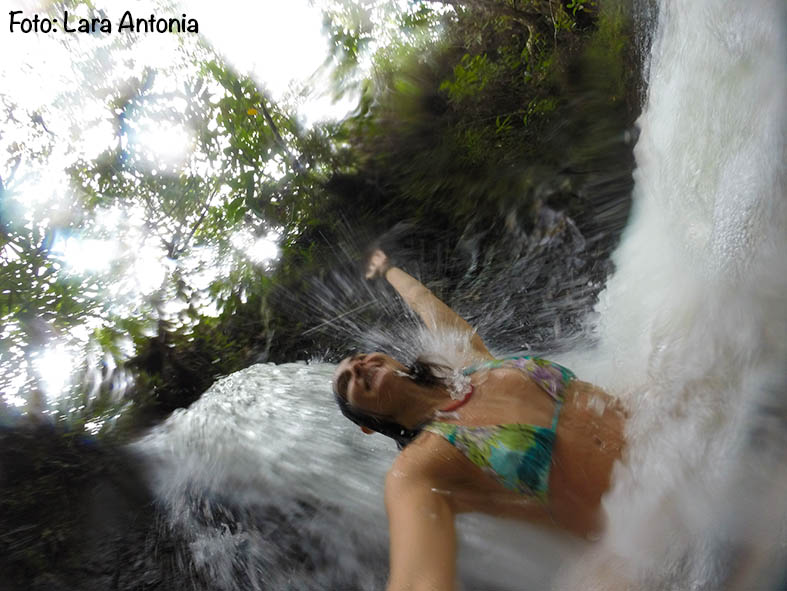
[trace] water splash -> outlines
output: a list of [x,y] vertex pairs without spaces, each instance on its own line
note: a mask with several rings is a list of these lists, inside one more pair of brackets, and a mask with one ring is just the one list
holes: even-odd
[[[180,539],[180,567],[199,589],[380,589],[387,578],[387,525],[382,501],[383,479],[397,451],[390,441],[380,436],[365,436],[353,425],[341,419],[327,388],[335,367],[329,364],[256,365],[220,380],[188,410],[178,412],[134,446],[147,459],[167,536]],[[569,540],[543,538],[536,533],[475,515],[461,517],[461,577],[467,588],[519,589],[524,582],[529,588],[544,588],[562,557],[576,550]],[[489,544],[503,535],[507,543]]]

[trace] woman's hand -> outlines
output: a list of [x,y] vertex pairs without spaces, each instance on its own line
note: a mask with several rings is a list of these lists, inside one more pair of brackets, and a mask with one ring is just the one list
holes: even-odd
[[366,279],[372,279],[378,277],[383,277],[391,265],[387,256],[382,250],[376,249],[372,254],[367,265],[365,276]]
[[372,279],[376,277],[383,277],[395,289],[412,311],[418,315],[430,331],[446,330],[457,331],[468,334],[472,348],[476,353],[475,357],[481,357],[488,360],[493,358],[480,337],[466,321],[437,297],[427,288],[416,279],[397,267],[391,265],[387,256],[381,249],[376,249],[371,255],[367,264],[365,275],[366,279]]

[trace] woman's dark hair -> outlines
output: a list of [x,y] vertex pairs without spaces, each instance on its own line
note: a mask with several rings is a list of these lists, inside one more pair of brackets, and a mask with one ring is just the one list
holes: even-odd
[[396,442],[399,449],[403,449],[408,444],[420,433],[420,429],[411,430],[395,422],[379,416],[363,411],[352,405],[344,398],[334,391],[336,401],[343,415],[351,421],[360,426],[367,428],[391,438]]
[[[340,410],[345,417],[357,425],[370,429],[393,439],[400,450],[415,439],[422,430],[420,426],[413,429],[409,429],[387,418],[364,411],[352,405],[342,396],[334,390],[334,395]],[[439,376],[440,370],[447,370],[445,366],[417,358],[408,369],[408,375],[416,384],[430,387],[444,384],[445,380]]]

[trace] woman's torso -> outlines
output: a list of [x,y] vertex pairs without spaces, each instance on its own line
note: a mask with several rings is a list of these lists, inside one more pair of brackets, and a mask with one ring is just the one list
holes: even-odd
[[[470,461],[463,452],[437,433],[425,432],[413,443],[424,450],[436,463],[440,489],[451,498],[454,510],[458,512],[481,512],[555,525],[586,537],[601,528],[600,498],[609,486],[612,466],[622,453],[624,416],[619,404],[601,390],[579,380],[571,380],[561,393],[563,401],[552,447],[546,495],[540,498],[507,488],[500,480]],[[475,391],[468,403],[461,408],[456,418],[443,422],[469,427],[519,424],[528,427],[541,427],[545,433],[554,425],[556,401],[521,370],[509,367],[476,370],[470,377]]]

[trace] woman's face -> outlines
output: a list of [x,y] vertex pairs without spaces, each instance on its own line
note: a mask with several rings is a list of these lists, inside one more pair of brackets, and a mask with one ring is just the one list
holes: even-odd
[[333,389],[351,405],[365,411],[384,416],[392,416],[395,410],[397,385],[401,386],[401,380],[408,380],[399,373],[406,370],[405,366],[385,354],[379,353],[358,354],[345,358],[338,366],[333,379]]

